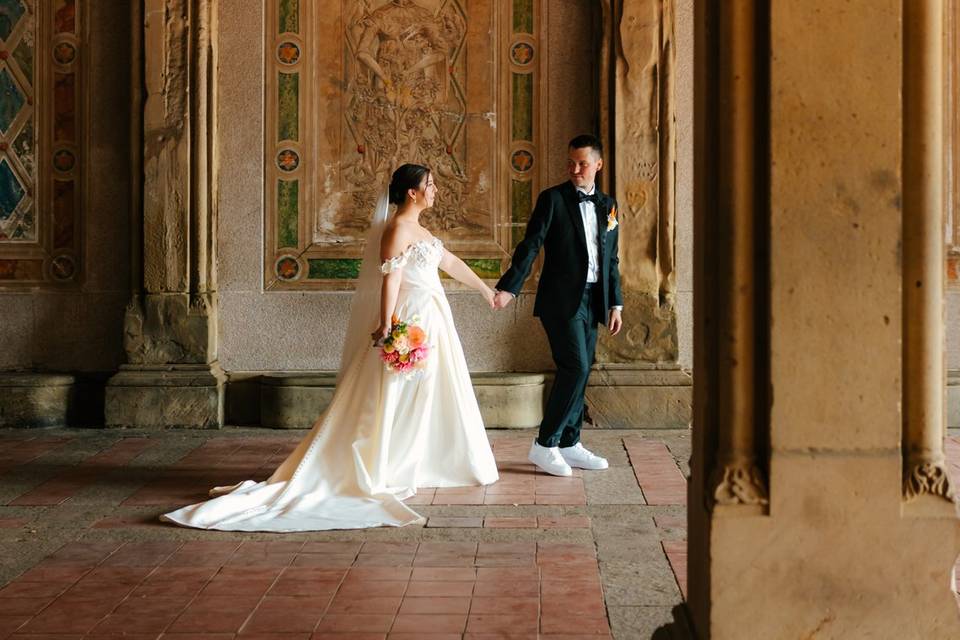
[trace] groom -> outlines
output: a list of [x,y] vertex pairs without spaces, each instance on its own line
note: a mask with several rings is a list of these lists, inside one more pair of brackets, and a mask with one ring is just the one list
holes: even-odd
[[603,165],[601,141],[592,135],[579,135],[569,143],[567,164],[570,181],[541,192],[528,222],[524,239],[516,247],[510,267],[496,285],[495,308],[504,308],[519,292],[541,247],[545,256],[534,307],[534,315],[539,317],[547,335],[557,372],[538,435],[529,453],[529,459],[545,472],[559,476],[571,476],[573,467],[585,469],[606,469],[609,463],[582,446],[579,441],[584,414],[584,394],[595,352],[598,323],[605,323],[613,336],[622,329],[622,296],[618,263],[618,221],[615,200],[597,189],[595,179]]

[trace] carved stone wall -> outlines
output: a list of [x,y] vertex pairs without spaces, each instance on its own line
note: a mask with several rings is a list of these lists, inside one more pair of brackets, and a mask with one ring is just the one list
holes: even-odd
[[267,3],[265,81],[265,226],[264,285],[268,290],[349,288],[357,271],[361,240],[377,198],[393,169],[405,162],[423,163],[433,169],[439,189],[438,202],[425,218],[425,224],[485,278],[497,279],[521,231],[541,181],[542,114],[548,107],[540,79],[544,0],[334,0],[308,3],[297,0],[273,0]]

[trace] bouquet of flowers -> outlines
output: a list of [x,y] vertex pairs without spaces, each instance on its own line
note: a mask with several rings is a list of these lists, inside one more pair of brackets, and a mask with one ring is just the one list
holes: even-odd
[[416,315],[407,322],[402,322],[394,315],[391,320],[391,331],[385,339],[381,348],[381,359],[385,364],[387,370],[396,373],[411,374],[425,366],[427,357],[429,353],[429,346],[426,341],[426,335],[422,328],[415,324],[420,321]]

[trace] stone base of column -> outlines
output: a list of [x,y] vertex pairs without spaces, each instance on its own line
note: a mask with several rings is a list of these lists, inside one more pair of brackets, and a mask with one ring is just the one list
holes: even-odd
[[68,425],[68,416],[70,408],[74,403],[75,389],[75,379],[73,375],[28,372],[11,372],[0,374],[0,427],[9,428],[64,427]]
[[106,388],[105,407],[105,423],[107,427],[165,428],[171,427],[219,429],[224,423],[224,395],[226,376],[217,362],[207,365],[123,365],[118,373],[111,378]]
[[690,582],[708,580],[709,613],[696,606],[698,628],[709,629],[712,640],[741,639],[747,629],[752,638],[960,638],[960,614],[952,587],[952,572],[960,546],[960,528],[954,503],[928,494],[906,502],[901,495],[899,450],[886,453],[858,451],[845,455],[798,452],[773,455],[769,515],[749,512],[739,506],[717,506],[710,517],[709,536],[710,568],[698,567]]
[[675,364],[604,364],[595,366],[591,374],[586,391],[586,399],[590,413],[597,426],[603,428],[651,429],[664,428],[687,428],[691,423],[693,397],[692,376]]

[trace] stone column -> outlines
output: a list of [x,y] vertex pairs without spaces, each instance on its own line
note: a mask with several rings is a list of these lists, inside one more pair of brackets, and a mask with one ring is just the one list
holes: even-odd
[[944,201],[943,139],[945,135],[943,81],[943,4],[941,0],[904,3],[904,46],[903,227],[904,418],[903,429],[904,475],[903,494],[910,499],[926,494],[952,500],[953,494],[943,452],[945,429],[944,390],[947,382],[944,352]]
[[[715,0],[697,5],[695,260],[695,359],[694,444],[689,505],[689,606],[699,638],[759,638],[960,637],[960,615],[950,580],[960,545],[960,521],[942,476],[942,284],[934,272],[942,268],[939,198],[941,110],[938,106],[942,3],[934,0],[815,0],[781,3]],[[734,491],[718,480],[736,460],[748,460],[749,493]]]
[[128,362],[109,383],[106,400],[106,423],[111,426],[163,427],[167,426],[220,427],[223,422],[224,375],[217,362],[216,229],[215,87],[214,75],[216,67],[215,16],[210,0],[146,0],[143,4],[143,129],[142,154],[142,238],[136,238],[142,261],[140,287],[133,295],[125,316],[124,341]]

